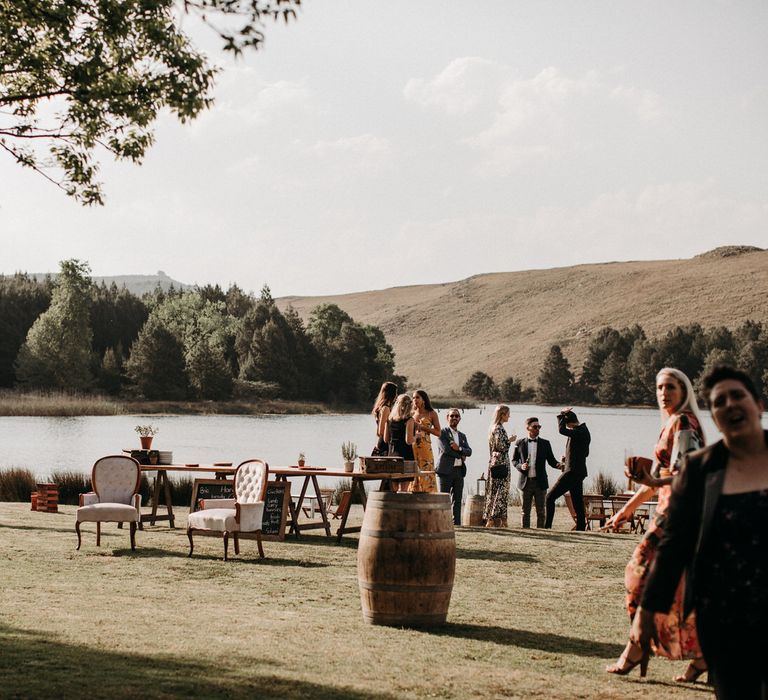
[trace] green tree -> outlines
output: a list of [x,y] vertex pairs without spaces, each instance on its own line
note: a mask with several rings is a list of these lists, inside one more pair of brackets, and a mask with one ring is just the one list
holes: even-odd
[[[194,118],[213,103],[211,95],[216,72],[205,52],[194,46],[182,27],[191,15],[218,33],[225,50],[237,53],[247,46],[257,48],[263,40],[263,19],[293,18],[301,0],[69,0],[65,2],[1,0],[0,13],[0,146],[22,166],[34,168],[85,204],[103,203],[97,156],[100,149],[118,159],[140,162],[153,140],[152,126],[160,110],[168,110],[183,122]],[[45,163],[51,158],[54,168]]]
[[549,352],[538,378],[538,399],[544,403],[559,404],[569,402],[573,394],[574,386],[574,378],[568,361],[564,356],[559,345],[555,344],[550,347]]
[[[161,342],[167,344],[167,339],[156,330],[156,325],[171,334],[182,349],[183,355],[183,367],[190,387],[195,398],[210,399],[222,399],[231,396],[233,385],[233,376],[227,360],[227,351],[233,331],[231,323],[224,314],[224,302],[206,301],[198,292],[188,292],[178,295],[168,296],[151,311],[146,325],[152,322],[151,333],[141,333],[132,347],[128,364],[130,377],[140,386],[139,377],[146,374],[145,362],[153,363],[143,345]],[[138,352],[137,361],[139,365],[134,362],[134,355]],[[169,359],[176,359],[172,352]],[[179,384],[174,379],[173,386]]]
[[52,296],[50,307],[38,317],[28,332],[26,340],[20,349],[16,365],[16,374],[20,384],[33,387],[83,390],[90,387],[93,377],[91,369],[92,359],[91,341],[92,335],[89,319],[92,283],[88,264],[75,259],[60,262],[60,271]]
[[477,400],[490,401],[498,400],[500,392],[499,388],[493,378],[489,375],[481,371],[475,371],[468,379],[462,387],[462,391],[467,395]]
[[162,321],[156,316],[150,316],[131,349],[130,357],[126,363],[126,371],[139,393],[150,400],[162,399],[181,400],[188,398],[190,392],[188,379],[185,369],[184,349],[179,339],[165,327]]
[[627,368],[627,364],[618,352],[613,352],[606,359],[601,368],[599,384],[597,390],[597,399],[602,404],[615,405],[627,402],[626,392],[627,384],[626,380]]
[[0,276],[0,387],[12,387],[16,381],[14,363],[33,323],[50,305],[53,285],[49,277],[39,282],[25,274],[18,273],[11,276]]
[[644,339],[638,341],[634,344],[626,363],[626,399],[628,403],[637,404],[654,405],[656,401],[655,378],[657,371],[661,368],[653,345],[648,341]]

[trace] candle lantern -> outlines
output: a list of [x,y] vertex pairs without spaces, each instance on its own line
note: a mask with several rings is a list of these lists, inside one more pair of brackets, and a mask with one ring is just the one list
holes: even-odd
[[484,472],[478,480],[477,478],[477,495],[485,498],[486,492],[486,481]]

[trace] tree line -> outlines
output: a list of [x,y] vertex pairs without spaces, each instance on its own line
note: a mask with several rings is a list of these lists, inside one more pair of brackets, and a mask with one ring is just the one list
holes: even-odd
[[266,284],[257,298],[234,285],[225,291],[215,284],[186,291],[159,289],[140,298],[122,287],[93,284],[87,262],[64,260],[55,284],[50,278],[40,281],[20,273],[0,279],[0,386],[54,390],[95,391],[150,400],[285,398],[356,404],[371,401],[383,381],[391,380],[403,386],[406,378],[394,374],[395,354],[379,327],[358,323],[336,305],[324,304],[313,308],[306,326],[294,308],[281,313]]
[[768,387],[768,329],[759,322],[749,320],[732,330],[724,326],[704,328],[698,323],[675,327],[662,336],[650,339],[639,324],[621,329],[603,327],[590,342],[580,374],[576,377],[559,344],[551,345],[539,375],[536,387],[523,387],[519,379],[508,377],[498,384],[490,375],[480,371],[474,372],[463,386],[463,392],[479,400],[517,402],[536,401],[549,404],[586,403],[606,405],[655,405],[655,376],[662,367],[669,366],[682,370],[696,385],[717,364],[731,364],[739,367],[750,375],[763,395]]

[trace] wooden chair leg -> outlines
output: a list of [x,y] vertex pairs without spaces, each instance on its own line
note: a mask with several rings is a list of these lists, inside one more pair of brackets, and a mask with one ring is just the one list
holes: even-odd
[[238,533],[234,531],[233,536],[235,554],[238,555],[240,554]]
[[265,556],[262,544],[261,532],[257,530],[257,545],[260,558],[264,558]]
[[77,548],[78,552],[81,546],[81,539],[80,522],[76,520],[76,526],[75,526],[78,539],[78,540]]
[[187,534],[190,544],[190,550],[188,556],[189,557],[191,557],[194,549],[193,536],[193,530],[190,528],[187,529]]
[[135,537],[137,526],[135,521],[131,521],[129,525],[130,532],[130,536],[131,548],[134,552],[136,548]]
[[229,534],[226,530],[223,534],[224,546],[224,561],[228,561],[228,550]]
[[100,546],[101,532],[101,523],[97,521],[96,525],[97,529],[97,543],[96,541],[97,546]]

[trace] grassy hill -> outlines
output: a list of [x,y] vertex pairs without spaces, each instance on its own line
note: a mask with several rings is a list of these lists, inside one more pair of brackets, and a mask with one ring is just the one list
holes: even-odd
[[697,322],[706,327],[720,325],[735,327],[748,318],[768,324],[768,250],[744,247],[724,247],[689,259],[594,264],[552,269],[486,274],[451,283],[402,287],[351,294],[319,297],[286,297],[277,301],[284,310],[290,302],[304,319],[318,303],[335,303],[358,321],[381,326],[396,353],[397,371],[431,392],[442,394],[458,391],[471,372],[482,369],[499,381],[511,374],[522,379],[524,385],[534,385],[551,343],[559,343],[578,375],[589,342],[598,329],[608,325],[619,328],[639,323],[652,338],[677,325]]

